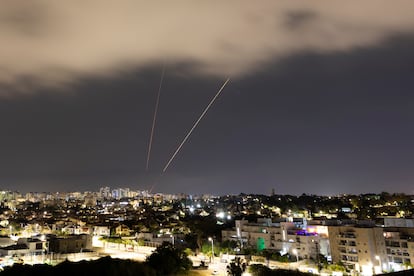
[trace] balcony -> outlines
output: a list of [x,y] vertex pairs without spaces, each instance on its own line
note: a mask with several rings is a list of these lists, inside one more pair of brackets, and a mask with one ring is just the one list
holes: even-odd
[[351,263],[355,263],[358,262],[358,257],[354,256],[350,256],[342,255],[341,260],[343,262]]
[[400,243],[397,241],[388,241],[390,240],[386,241],[386,246],[389,247],[393,247],[400,248]]
[[356,237],[355,233],[351,232],[342,232],[344,233],[340,233],[336,236],[340,238],[351,239],[355,239]]

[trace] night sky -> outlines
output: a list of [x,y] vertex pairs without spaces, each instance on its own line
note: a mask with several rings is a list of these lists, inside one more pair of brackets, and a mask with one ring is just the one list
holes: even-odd
[[[71,1],[67,3],[35,0],[3,2],[0,18],[0,189],[26,191],[75,191],[98,190],[101,186],[126,187],[137,190],[153,188],[154,192],[207,194],[270,193],[272,189],[281,194],[310,194],[333,195],[341,193],[397,192],[414,193],[414,4],[410,1],[366,1],[353,4],[342,1],[305,1],[285,2],[265,1],[260,5],[247,1],[211,2],[182,1],[175,3],[148,3],[137,1],[115,1],[111,4],[98,1]],[[165,173],[161,171],[179,144],[228,76],[230,81]],[[151,127],[157,93],[163,68],[165,73],[162,85],[149,169],[145,169]]]

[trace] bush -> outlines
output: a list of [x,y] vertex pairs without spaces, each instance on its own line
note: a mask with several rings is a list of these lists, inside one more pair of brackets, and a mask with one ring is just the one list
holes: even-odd
[[187,255],[184,251],[173,246],[169,242],[164,242],[161,246],[157,247],[153,254],[148,257],[146,263],[156,271],[158,275],[162,276],[169,275],[174,275],[181,271],[185,271],[192,268],[192,264],[191,260],[187,256]]
[[13,276],[17,275],[22,276],[51,276],[55,275],[64,276],[68,275],[73,276],[99,275],[100,276],[132,276],[136,275],[149,276],[155,276],[156,272],[151,267],[146,264],[128,260],[113,259],[109,257],[105,257],[94,261],[90,261],[72,262],[66,261],[55,266],[45,265],[15,265],[11,267],[6,267],[4,271],[0,273],[0,276]]

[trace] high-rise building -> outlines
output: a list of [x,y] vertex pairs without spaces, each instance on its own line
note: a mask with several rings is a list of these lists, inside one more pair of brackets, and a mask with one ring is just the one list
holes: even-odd
[[111,193],[110,187],[104,187],[100,188],[100,189],[99,193],[102,198],[107,199],[111,198],[112,194]]

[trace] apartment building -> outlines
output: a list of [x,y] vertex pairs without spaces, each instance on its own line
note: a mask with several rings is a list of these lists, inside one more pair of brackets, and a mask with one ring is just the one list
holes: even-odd
[[379,273],[388,269],[388,259],[386,253],[385,241],[382,228],[373,226],[359,226],[351,225],[349,226],[328,226],[328,231],[330,247],[332,255],[332,262],[337,263],[342,262],[349,270],[361,273],[365,275],[370,275],[374,273]]
[[394,271],[402,270],[414,263],[414,227],[388,227],[383,229],[386,248],[386,252],[389,266],[389,270]]
[[282,255],[286,254],[295,255],[300,259],[317,259],[319,254],[323,254],[330,260],[329,240],[327,234],[327,230],[326,226],[308,226],[305,219],[296,219],[298,220],[289,219],[277,222],[273,222],[269,219],[260,219],[255,223],[250,223],[244,220],[236,220],[234,229],[222,230],[222,240],[233,240],[238,242],[241,247],[247,246],[255,248],[259,250],[267,249],[279,251]]
[[269,249],[278,251],[283,255],[287,253],[295,255],[300,259],[316,259],[320,253],[333,263],[343,263],[349,271],[366,275],[376,274],[387,271],[398,271],[409,268],[414,262],[414,224],[412,219],[385,219],[384,224],[376,225],[371,221],[320,221],[292,220],[294,219],[273,222],[269,219],[259,219],[255,224],[244,220],[235,221],[236,228],[222,231],[222,240],[233,240],[238,241],[240,245],[257,248],[258,250]]

